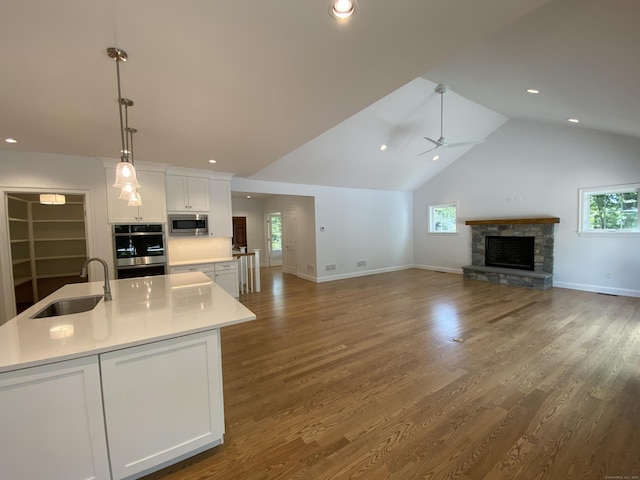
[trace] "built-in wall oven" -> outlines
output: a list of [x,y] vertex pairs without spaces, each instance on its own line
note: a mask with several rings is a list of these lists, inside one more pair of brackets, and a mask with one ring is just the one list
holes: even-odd
[[164,225],[160,224],[131,224],[129,225],[113,225],[114,262],[117,279],[140,277],[155,275],[164,275],[166,271],[166,251]]

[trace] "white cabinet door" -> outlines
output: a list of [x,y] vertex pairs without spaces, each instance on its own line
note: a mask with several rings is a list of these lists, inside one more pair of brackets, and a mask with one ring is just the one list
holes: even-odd
[[219,330],[213,330],[100,355],[104,396],[104,404],[113,479],[119,479],[143,472],[147,473],[175,461],[183,455],[193,454],[194,450],[208,448],[222,443],[224,430],[221,363],[220,355]]
[[238,261],[231,261],[229,262],[219,262],[215,263],[215,283],[220,286],[233,296],[237,298],[239,297]]
[[165,176],[163,172],[141,171],[138,174],[138,179],[141,186],[140,191],[142,202],[142,206],[138,208],[139,221],[145,223],[163,223],[167,222],[165,191]]
[[167,211],[188,211],[188,195],[187,190],[186,177],[182,176],[168,175],[165,177],[166,185],[166,193]]
[[225,180],[209,180],[210,209],[209,220],[209,228],[210,236],[219,237],[232,237],[232,213],[230,187],[230,182]]
[[98,357],[93,356],[0,374],[0,460],[2,479],[110,479],[109,463],[105,436]]
[[209,192],[208,179],[199,177],[187,177],[187,181],[189,204],[189,211],[208,212],[210,207],[209,202]]
[[162,223],[166,222],[166,207],[164,177],[163,172],[143,171],[137,171],[137,175],[138,181],[141,185],[140,192],[142,203],[142,207],[132,207],[128,205],[126,200],[119,199],[121,190],[112,186],[115,175],[115,168],[106,168],[106,175],[107,194],[109,223]]
[[231,183],[227,180],[209,180],[209,197],[211,200],[211,208],[209,212],[209,234],[213,237],[233,237],[233,228],[231,216]]
[[208,179],[203,177],[191,177],[175,175],[166,175],[166,202],[168,211],[183,212],[209,212],[209,204]]

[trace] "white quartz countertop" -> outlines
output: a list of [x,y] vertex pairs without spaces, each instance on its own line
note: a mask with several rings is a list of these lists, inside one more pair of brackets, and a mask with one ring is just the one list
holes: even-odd
[[185,273],[110,281],[113,301],[101,300],[93,310],[82,313],[35,319],[29,318],[56,300],[102,294],[104,281],[66,285],[0,327],[0,372],[3,372],[97,354],[254,320],[255,315],[201,272]]
[[201,259],[194,261],[195,260],[179,261],[171,261],[168,266],[176,266],[195,265],[212,263],[216,263],[233,261],[237,259],[233,257],[219,257],[217,258],[211,258]]

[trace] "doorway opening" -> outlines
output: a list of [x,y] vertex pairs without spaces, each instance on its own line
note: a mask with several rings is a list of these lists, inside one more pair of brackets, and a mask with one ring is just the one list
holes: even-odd
[[280,212],[268,213],[267,228],[267,242],[268,248],[269,266],[278,266],[282,265],[282,218]]
[[232,246],[233,250],[237,250],[242,251],[243,247],[246,252],[247,244],[247,234],[246,217],[242,216],[232,216],[232,223],[233,229]]
[[89,279],[78,276],[87,256],[87,242],[85,208],[85,195],[65,194],[65,204],[43,204],[39,193],[7,192],[6,197],[12,276],[16,313],[19,313],[66,284],[85,282]]

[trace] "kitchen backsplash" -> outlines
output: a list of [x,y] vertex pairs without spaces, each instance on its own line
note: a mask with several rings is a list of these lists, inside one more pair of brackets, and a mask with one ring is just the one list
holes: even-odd
[[231,246],[231,238],[225,237],[210,237],[200,238],[196,237],[178,238],[174,238],[168,237],[168,246],[169,264],[180,262],[191,262],[196,263],[210,261],[213,259],[228,258],[232,257]]

